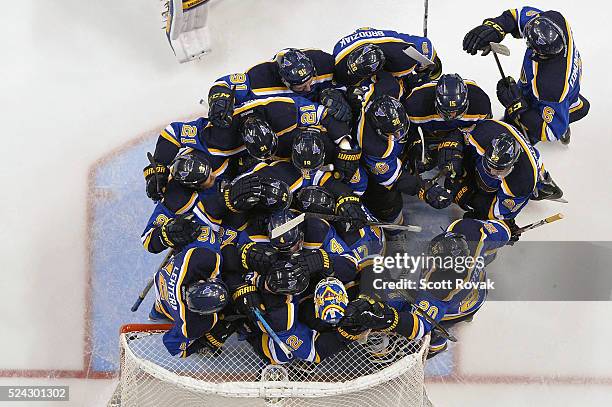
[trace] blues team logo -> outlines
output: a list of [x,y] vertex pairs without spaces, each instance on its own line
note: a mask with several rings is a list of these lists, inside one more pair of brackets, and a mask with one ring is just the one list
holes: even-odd
[[344,315],[345,310],[348,304],[348,296],[345,288],[342,282],[335,278],[329,277],[320,281],[315,288],[314,298],[315,312],[316,317],[332,325],[336,324],[341,320]]

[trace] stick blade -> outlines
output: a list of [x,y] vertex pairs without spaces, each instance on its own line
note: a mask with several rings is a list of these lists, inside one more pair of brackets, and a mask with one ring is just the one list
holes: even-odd
[[424,67],[434,65],[434,62],[429,59],[412,46],[411,46],[407,48],[402,51],[408,56],[416,61],[422,66]]
[[289,221],[284,224],[277,227],[272,230],[270,238],[274,239],[278,237],[292,229],[302,223],[305,219],[305,213],[302,213],[295,218]]
[[492,51],[497,54],[506,56],[510,56],[510,51],[508,47],[504,45],[498,43],[492,42],[490,42],[489,45],[490,46]]

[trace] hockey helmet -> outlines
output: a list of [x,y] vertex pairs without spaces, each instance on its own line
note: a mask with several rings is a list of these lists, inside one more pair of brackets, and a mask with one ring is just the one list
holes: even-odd
[[380,95],[366,106],[366,117],[370,120],[378,135],[387,141],[391,136],[396,141],[400,142],[404,141],[408,134],[410,123],[404,107],[396,98],[388,95]]
[[240,133],[244,141],[246,149],[250,155],[259,160],[265,160],[271,158],[276,152],[278,144],[278,140],[277,136],[268,123],[264,120],[254,115],[249,115],[244,121],[241,126]]
[[457,74],[445,74],[440,77],[437,82],[435,96],[435,107],[437,112],[444,120],[448,121],[461,118],[468,109],[469,105],[468,94],[468,89],[462,78]]
[[195,313],[203,315],[208,315],[216,313],[222,310],[228,303],[229,298],[227,286],[221,279],[211,278],[196,282],[189,285],[186,290],[185,297],[188,309]]
[[289,88],[299,93],[294,88],[306,83],[316,76],[316,70],[312,60],[301,50],[293,48],[289,48],[285,52],[281,52],[277,58],[277,64],[282,82]]
[[272,213],[269,218],[268,225],[268,234],[270,238],[270,243],[281,252],[295,252],[301,250],[304,238],[303,223],[272,239],[271,236],[273,230],[278,227],[297,217],[296,211],[284,209]]
[[171,165],[170,170],[172,177],[182,185],[191,188],[195,188],[200,187],[208,182],[212,171],[210,163],[202,152],[193,151],[188,153],[182,154],[176,157]]
[[358,47],[349,53],[347,57],[348,77],[354,77],[359,79],[363,79],[373,75],[382,69],[385,62],[385,56],[381,48],[374,44],[365,44]]
[[531,60],[539,61],[543,61],[559,55],[566,55],[567,51],[567,39],[562,29],[553,21],[549,18],[544,16],[536,16],[527,23],[523,31],[528,48],[532,50]]
[[292,199],[292,193],[288,185],[284,182],[277,179],[266,177],[259,177],[261,182],[261,192],[259,205],[262,209],[273,210],[273,211],[285,209],[291,205]]
[[308,288],[310,277],[307,271],[286,260],[279,260],[272,265],[270,270],[266,275],[265,283],[267,288],[273,293],[281,295],[297,295],[302,293]]
[[299,209],[304,212],[320,213],[325,214],[335,214],[336,198],[326,189],[319,186],[308,186],[300,189],[297,195],[297,204]]
[[483,159],[483,168],[486,173],[493,178],[502,179],[509,175],[512,171],[515,164],[519,159],[521,152],[521,146],[517,139],[508,133],[504,132],[493,138],[490,145],[485,149],[485,153]]
[[293,140],[292,153],[292,163],[299,169],[305,171],[314,171],[323,166],[325,158],[325,147],[320,130],[313,128],[303,128]]

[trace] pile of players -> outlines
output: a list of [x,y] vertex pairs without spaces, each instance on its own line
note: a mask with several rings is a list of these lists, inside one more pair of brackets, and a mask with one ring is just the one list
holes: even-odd
[[[402,195],[414,195],[436,210],[456,204],[466,212],[430,242],[428,254],[444,258],[484,257],[487,263],[497,249],[520,238],[514,219],[530,200],[558,199],[563,194],[543,167],[536,143],[543,140],[569,142],[569,124],[587,115],[589,104],[579,93],[581,62],[567,21],[559,12],[523,7],[486,20],[467,34],[462,47],[471,54],[490,52],[489,42],[500,42],[509,33],[528,42],[519,83],[509,77],[499,81],[496,95],[505,108],[504,120],[492,120],[490,97],[476,84],[455,73],[442,74],[442,63],[429,38],[364,27],[341,39],[332,51],[287,49],[242,73],[224,76],[213,84],[208,95],[209,115],[194,121],[172,123],[162,131],[145,172],[147,195],[157,203],[141,240],[150,253],[169,252],[155,276],[156,301],[149,318],[174,322],[162,340],[170,353],[186,357],[195,352],[217,351],[234,332],[269,363],[286,363],[293,358],[316,363],[372,331],[392,332],[415,340],[432,331],[430,356],[446,348],[447,336],[441,328],[472,318],[486,298],[486,289],[463,290],[447,289],[417,291],[412,302],[405,299],[385,300],[363,294],[360,285],[362,274],[371,272],[372,257],[385,254],[385,241],[398,231],[384,230],[385,225],[403,225]],[[420,272],[426,281],[484,280],[484,263],[461,271],[439,264]]]

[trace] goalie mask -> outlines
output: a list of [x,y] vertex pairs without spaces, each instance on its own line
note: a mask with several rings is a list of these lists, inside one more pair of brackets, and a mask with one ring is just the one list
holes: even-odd
[[189,188],[205,188],[210,186],[210,178],[212,170],[210,163],[201,153],[194,151],[192,152],[177,156],[171,165],[170,170],[173,179],[177,180],[180,184]]
[[184,293],[184,296],[189,310],[195,313],[203,315],[210,315],[218,312],[225,308],[228,303],[228,292],[227,287],[221,279],[211,278],[210,279],[198,281],[189,285]]
[[329,277],[320,281],[315,288],[314,296],[315,316],[325,322],[331,325],[336,325],[344,316],[346,308],[349,302],[347,293],[344,284],[336,278]]

